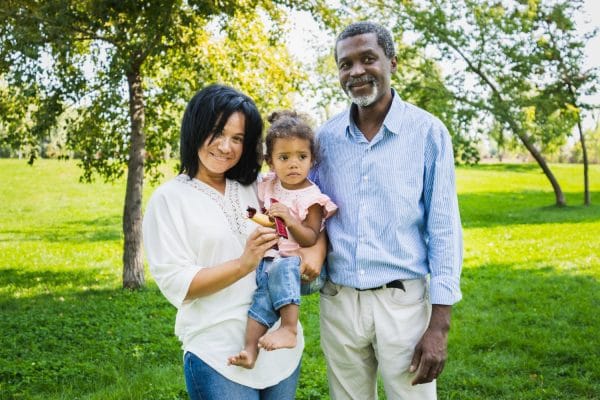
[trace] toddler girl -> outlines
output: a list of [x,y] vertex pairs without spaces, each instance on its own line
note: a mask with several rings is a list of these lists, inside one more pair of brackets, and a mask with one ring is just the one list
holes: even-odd
[[[269,118],[271,125],[266,136],[266,159],[271,171],[258,185],[258,195],[270,217],[281,219],[286,225],[288,238],[280,238],[277,250],[269,250],[258,267],[256,272],[257,288],[249,311],[246,331],[245,348],[238,354],[228,359],[229,364],[253,369],[260,348],[271,350],[283,348],[293,348],[296,344],[296,336],[300,299],[300,257],[294,255],[294,251],[301,247],[309,247],[315,244],[326,219],[337,210],[337,206],[307,178],[309,172],[315,161],[314,132],[293,110],[273,113]],[[274,332],[266,332],[281,316],[281,325]]]

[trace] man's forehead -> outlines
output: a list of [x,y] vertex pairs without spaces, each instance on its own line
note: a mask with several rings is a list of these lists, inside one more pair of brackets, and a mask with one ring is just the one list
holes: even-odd
[[373,33],[366,33],[364,34],[356,35],[342,39],[337,43],[337,48],[338,52],[343,49],[348,50],[353,49],[351,50],[359,49],[360,52],[376,51],[383,48],[378,44],[376,35]]

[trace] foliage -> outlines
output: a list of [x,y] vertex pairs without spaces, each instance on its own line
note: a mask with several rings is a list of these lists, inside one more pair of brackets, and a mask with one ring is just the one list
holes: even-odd
[[[157,164],[162,162],[165,149],[175,146],[182,108],[193,93],[208,83],[219,82],[230,84],[253,95],[263,111],[279,105],[288,106],[290,101],[282,101],[286,93],[294,92],[304,77],[277,38],[277,24],[268,29],[262,21],[269,18],[269,14],[255,10],[250,3],[241,8],[234,2],[221,2],[223,6],[205,2],[189,2],[189,8],[178,1],[141,3],[137,2],[70,2],[58,0],[51,2],[8,2],[0,9],[0,13],[9,21],[1,33],[3,42],[2,65],[7,86],[19,93],[19,88],[26,87],[28,95],[15,98],[12,109],[5,108],[2,118],[25,119],[17,112],[27,109],[17,107],[32,101],[46,105],[44,117],[38,116],[24,129],[5,129],[13,135],[4,139],[18,148],[27,143],[38,143],[44,139],[66,107],[74,107],[78,112],[69,119],[68,147],[85,154],[81,161],[86,180],[90,180],[95,172],[108,179],[115,179],[122,175],[128,159],[130,120],[127,81],[127,74],[134,67],[141,67],[147,113],[145,127],[148,137],[145,151],[158,156],[147,158],[145,165],[148,171],[156,171]],[[263,2],[273,16],[277,16],[275,3]],[[31,158],[37,157],[37,146],[30,146]],[[265,54],[269,54],[278,61],[273,66]],[[52,16],[42,21],[42,14]]]
[[[173,330],[175,309],[165,300],[151,279],[146,289],[134,292],[120,289],[121,203],[124,193],[124,182],[79,185],[77,167],[73,161],[40,160],[30,167],[17,160],[0,160],[0,179],[7,189],[0,192],[0,305],[0,399],[186,399],[181,363],[181,351]],[[464,299],[454,307],[448,362],[438,384],[440,399],[511,399],[536,400],[567,398],[575,400],[593,399],[600,391],[600,362],[595,339],[600,322],[591,311],[600,304],[600,236],[600,207],[545,207],[548,191],[542,174],[531,164],[509,165],[499,164],[457,168],[457,183],[465,236],[465,259],[462,282]],[[318,295],[304,297],[300,312],[307,342],[297,399],[328,399],[324,360],[319,346]],[[564,185],[568,199],[581,197],[580,166],[557,165],[553,167]],[[600,165],[591,168],[594,195],[600,196]],[[166,179],[172,178],[172,166],[162,168]]]
[[[596,164],[600,164],[600,124],[598,124],[595,129],[586,131],[585,134],[588,153],[588,158],[590,163]],[[579,141],[574,146],[568,160],[570,162],[574,162],[579,163],[583,162],[581,142]]]
[[471,134],[470,125],[476,116],[471,109],[464,107],[456,101],[444,81],[441,69],[436,61],[425,55],[423,50],[415,46],[405,44],[401,39],[397,50],[398,64],[398,71],[393,77],[394,86],[402,98],[426,110],[439,118],[447,127],[452,137],[454,156],[457,162],[471,164],[479,162],[479,155],[476,147],[477,139]]
[[[287,90],[295,88],[302,77],[296,68],[288,68],[285,74],[280,72],[289,58],[284,47],[276,40],[276,29],[266,29],[260,21],[261,16],[278,19],[282,12],[280,5],[291,6],[293,2],[270,0],[231,1],[169,0],[136,1],[8,0],[0,5],[0,17],[7,22],[0,27],[0,73],[9,84],[26,94],[20,106],[32,98],[37,104],[31,128],[24,133],[17,131],[6,136],[6,143],[18,148],[24,143],[23,134],[28,138],[31,162],[38,156],[38,144],[45,139],[66,107],[77,108],[76,119],[68,122],[67,142],[70,148],[82,152],[79,162],[83,169],[83,180],[90,182],[96,173],[108,180],[118,179],[127,170],[123,225],[125,237],[123,257],[123,286],[138,289],[145,283],[141,250],[142,190],[145,170],[158,179],[158,167],[176,144],[175,128],[179,122],[177,116],[194,91],[213,79],[229,82],[242,89],[252,87],[258,103],[265,107],[282,103],[283,95],[276,89]],[[225,51],[213,58],[220,46],[209,42],[220,26],[229,38],[219,43],[239,51]],[[300,6],[313,12],[322,11],[323,20],[334,16],[319,0]],[[272,64],[265,61],[265,54],[281,60]],[[200,59],[190,56],[189,50],[205,56]],[[156,85],[183,79],[183,84]],[[147,115],[146,104],[155,108]],[[22,99],[13,95],[9,103]],[[212,30],[208,23],[215,21],[216,25]],[[239,33],[235,28],[246,28]],[[213,69],[219,72],[211,76]]]

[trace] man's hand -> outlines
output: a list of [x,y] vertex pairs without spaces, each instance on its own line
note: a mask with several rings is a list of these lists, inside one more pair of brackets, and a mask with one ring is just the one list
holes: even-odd
[[416,346],[409,370],[410,373],[417,372],[411,384],[413,385],[432,382],[435,379],[442,373],[447,356],[447,342],[450,325],[451,306],[447,305],[432,305],[432,314],[429,326]]

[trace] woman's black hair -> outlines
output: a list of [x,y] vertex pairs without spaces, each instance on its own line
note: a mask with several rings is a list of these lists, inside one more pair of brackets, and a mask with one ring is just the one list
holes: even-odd
[[180,136],[180,173],[185,173],[191,178],[195,177],[200,167],[198,152],[206,140],[210,142],[222,133],[225,125],[231,115],[236,112],[241,112],[245,117],[245,131],[242,154],[238,163],[225,173],[226,178],[235,180],[245,185],[252,183],[256,180],[262,161],[262,140],[263,122],[255,103],[246,95],[230,87],[219,84],[212,84],[197,92],[187,105],[182,122]]

